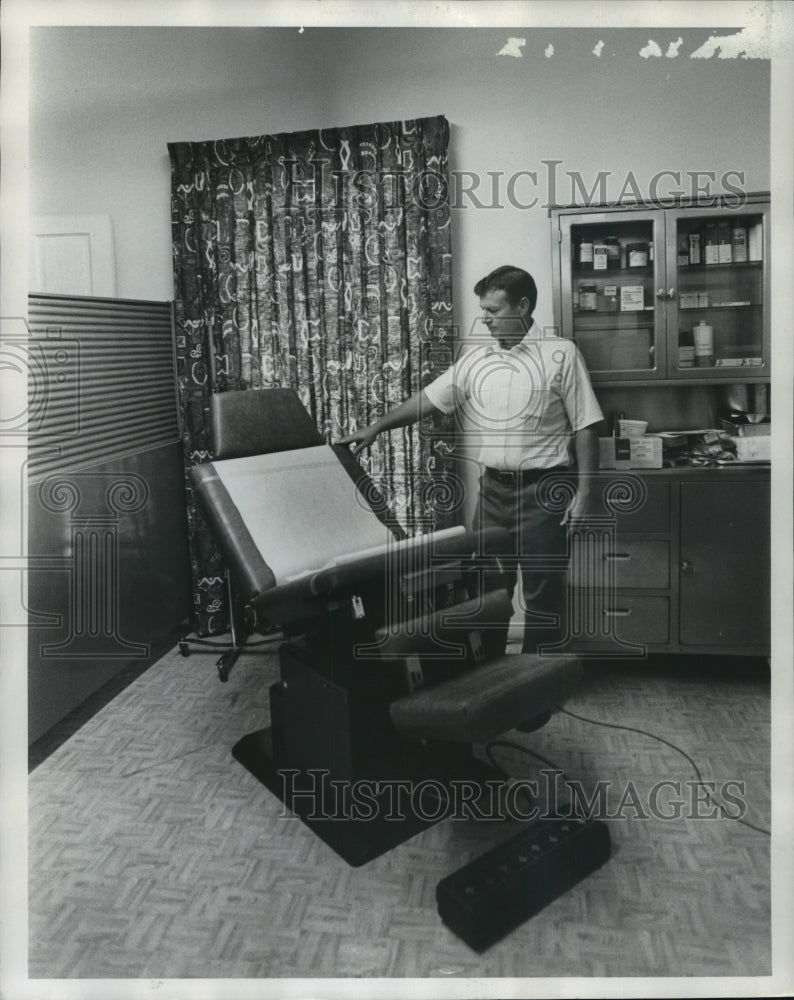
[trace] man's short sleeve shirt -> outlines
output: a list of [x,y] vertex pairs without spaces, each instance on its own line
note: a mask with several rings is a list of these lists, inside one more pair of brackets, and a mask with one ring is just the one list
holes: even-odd
[[572,434],[603,419],[603,414],[593,391],[584,362],[573,341],[537,332],[534,325],[525,338],[511,350],[502,350],[495,343],[474,347],[424,389],[431,403],[443,412],[458,411],[466,427],[480,438],[479,461],[489,467],[499,469],[551,468],[571,464],[570,447]]

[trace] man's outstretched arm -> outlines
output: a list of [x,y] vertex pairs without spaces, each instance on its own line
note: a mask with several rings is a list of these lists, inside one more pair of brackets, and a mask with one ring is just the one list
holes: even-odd
[[352,444],[354,454],[370,446],[381,432],[412,424],[439,410],[431,402],[424,390],[420,390],[403,402],[366,427],[339,440],[337,444]]

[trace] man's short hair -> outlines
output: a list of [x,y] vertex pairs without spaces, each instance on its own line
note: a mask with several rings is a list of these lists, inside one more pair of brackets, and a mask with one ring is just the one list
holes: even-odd
[[523,269],[508,265],[504,265],[494,270],[478,281],[474,288],[475,295],[482,297],[493,290],[504,290],[512,306],[516,306],[521,298],[527,297],[529,304],[529,314],[533,314],[537,301],[537,288],[533,277]]

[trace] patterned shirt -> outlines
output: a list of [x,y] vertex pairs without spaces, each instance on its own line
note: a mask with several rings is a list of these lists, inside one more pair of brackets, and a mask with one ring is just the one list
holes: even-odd
[[457,410],[465,425],[480,436],[479,461],[485,466],[501,470],[540,469],[571,465],[570,443],[574,433],[603,419],[603,415],[592,388],[583,359],[573,341],[541,332],[534,324],[522,341],[510,350],[503,350],[495,342],[476,347],[462,357],[424,389],[431,403],[445,414]]

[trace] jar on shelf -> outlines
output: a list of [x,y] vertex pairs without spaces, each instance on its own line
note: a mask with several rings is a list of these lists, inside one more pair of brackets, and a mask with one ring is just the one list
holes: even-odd
[[580,312],[585,311],[596,311],[598,303],[597,286],[594,284],[583,284],[579,286],[578,303]]
[[627,245],[627,268],[643,268],[648,266],[649,259],[648,254],[648,243],[631,243]]
[[615,284],[604,284],[602,288],[598,289],[597,308],[599,312],[618,312],[618,286]]

